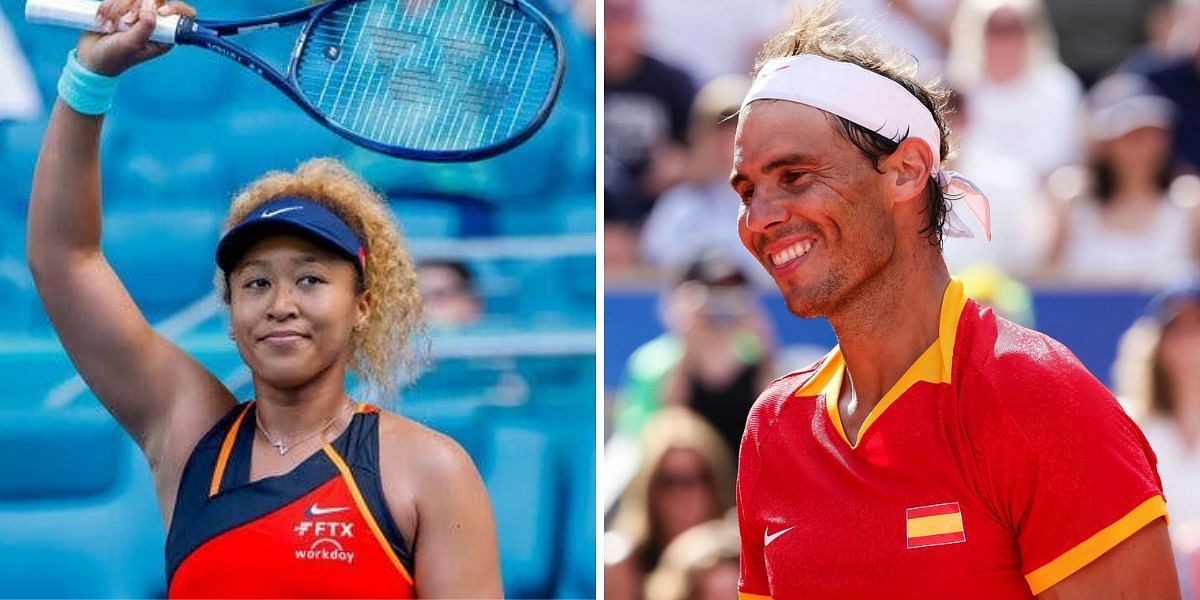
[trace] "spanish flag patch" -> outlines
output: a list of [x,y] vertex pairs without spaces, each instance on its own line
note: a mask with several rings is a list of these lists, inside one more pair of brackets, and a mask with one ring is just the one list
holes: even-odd
[[906,525],[907,545],[909,549],[966,542],[966,539],[959,502],[946,503],[906,509]]

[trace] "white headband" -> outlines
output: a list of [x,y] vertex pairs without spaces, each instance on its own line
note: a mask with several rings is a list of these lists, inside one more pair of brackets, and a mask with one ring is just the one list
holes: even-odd
[[[941,169],[940,143],[941,133],[930,111],[905,88],[893,80],[851,63],[830,60],[816,55],[803,54],[770,60],[759,72],[741,106],[743,111],[749,103],[761,99],[783,100],[807,105],[841,117],[896,142],[911,138],[923,140],[931,151],[934,159],[932,171],[948,200],[963,200],[983,227],[986,237],[990,240],[990,211],[987,198],[973,183],[955,172]],[[947,214],[946,235],[950,237],[971,238],[975,236],[955,212],[955,206],[953,202]]]

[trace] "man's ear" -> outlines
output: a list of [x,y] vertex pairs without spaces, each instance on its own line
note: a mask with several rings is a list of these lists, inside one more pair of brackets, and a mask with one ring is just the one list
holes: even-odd
[[881,161],[880,170],[885,174],[889,195],[893,202],[906,202],[915,198],[924,198],[927,184],[935,165],[932,152],[925,141],[915,138],[910,138],[901,142],[895,151]]

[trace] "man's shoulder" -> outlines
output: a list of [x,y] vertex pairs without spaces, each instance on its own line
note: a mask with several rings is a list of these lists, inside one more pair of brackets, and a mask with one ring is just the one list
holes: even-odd
[[960,328],[960,342],[964,347],[956,349],[956,371],[966,378],[982,377],[995,383],[1016,384],[1029,379],[1052,378],[1060,380],[1071,380],[1090,375],[1080,361],[1065,345],[1046,334],[1017,324],[997,315],[990,309],[971,303],[967,309],[970,313],[963,316],[970,321]]
[[1044,415],[1056,412],[1073,412],[1080,407],[1097,401],[1112,402],[1111,394],[1066,346],[1044,333],[1030,329],[991,314],[989,308],[973,316],[976,320],[975,327],[965,341],[968,346],[960,356],[961,364],[956,365],[955,373],[961,378],[958,385],[963,398],[980,408],[994,407],[1019,418],[1035,414]]

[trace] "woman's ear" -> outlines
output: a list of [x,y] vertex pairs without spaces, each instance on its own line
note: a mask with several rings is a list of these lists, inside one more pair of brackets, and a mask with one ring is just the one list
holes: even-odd
[[359,294],[356,301],[356,320],[354,328],[357,331],[365,327],[370,317],[372,309],[372,300],[370,291],[366,290]]

